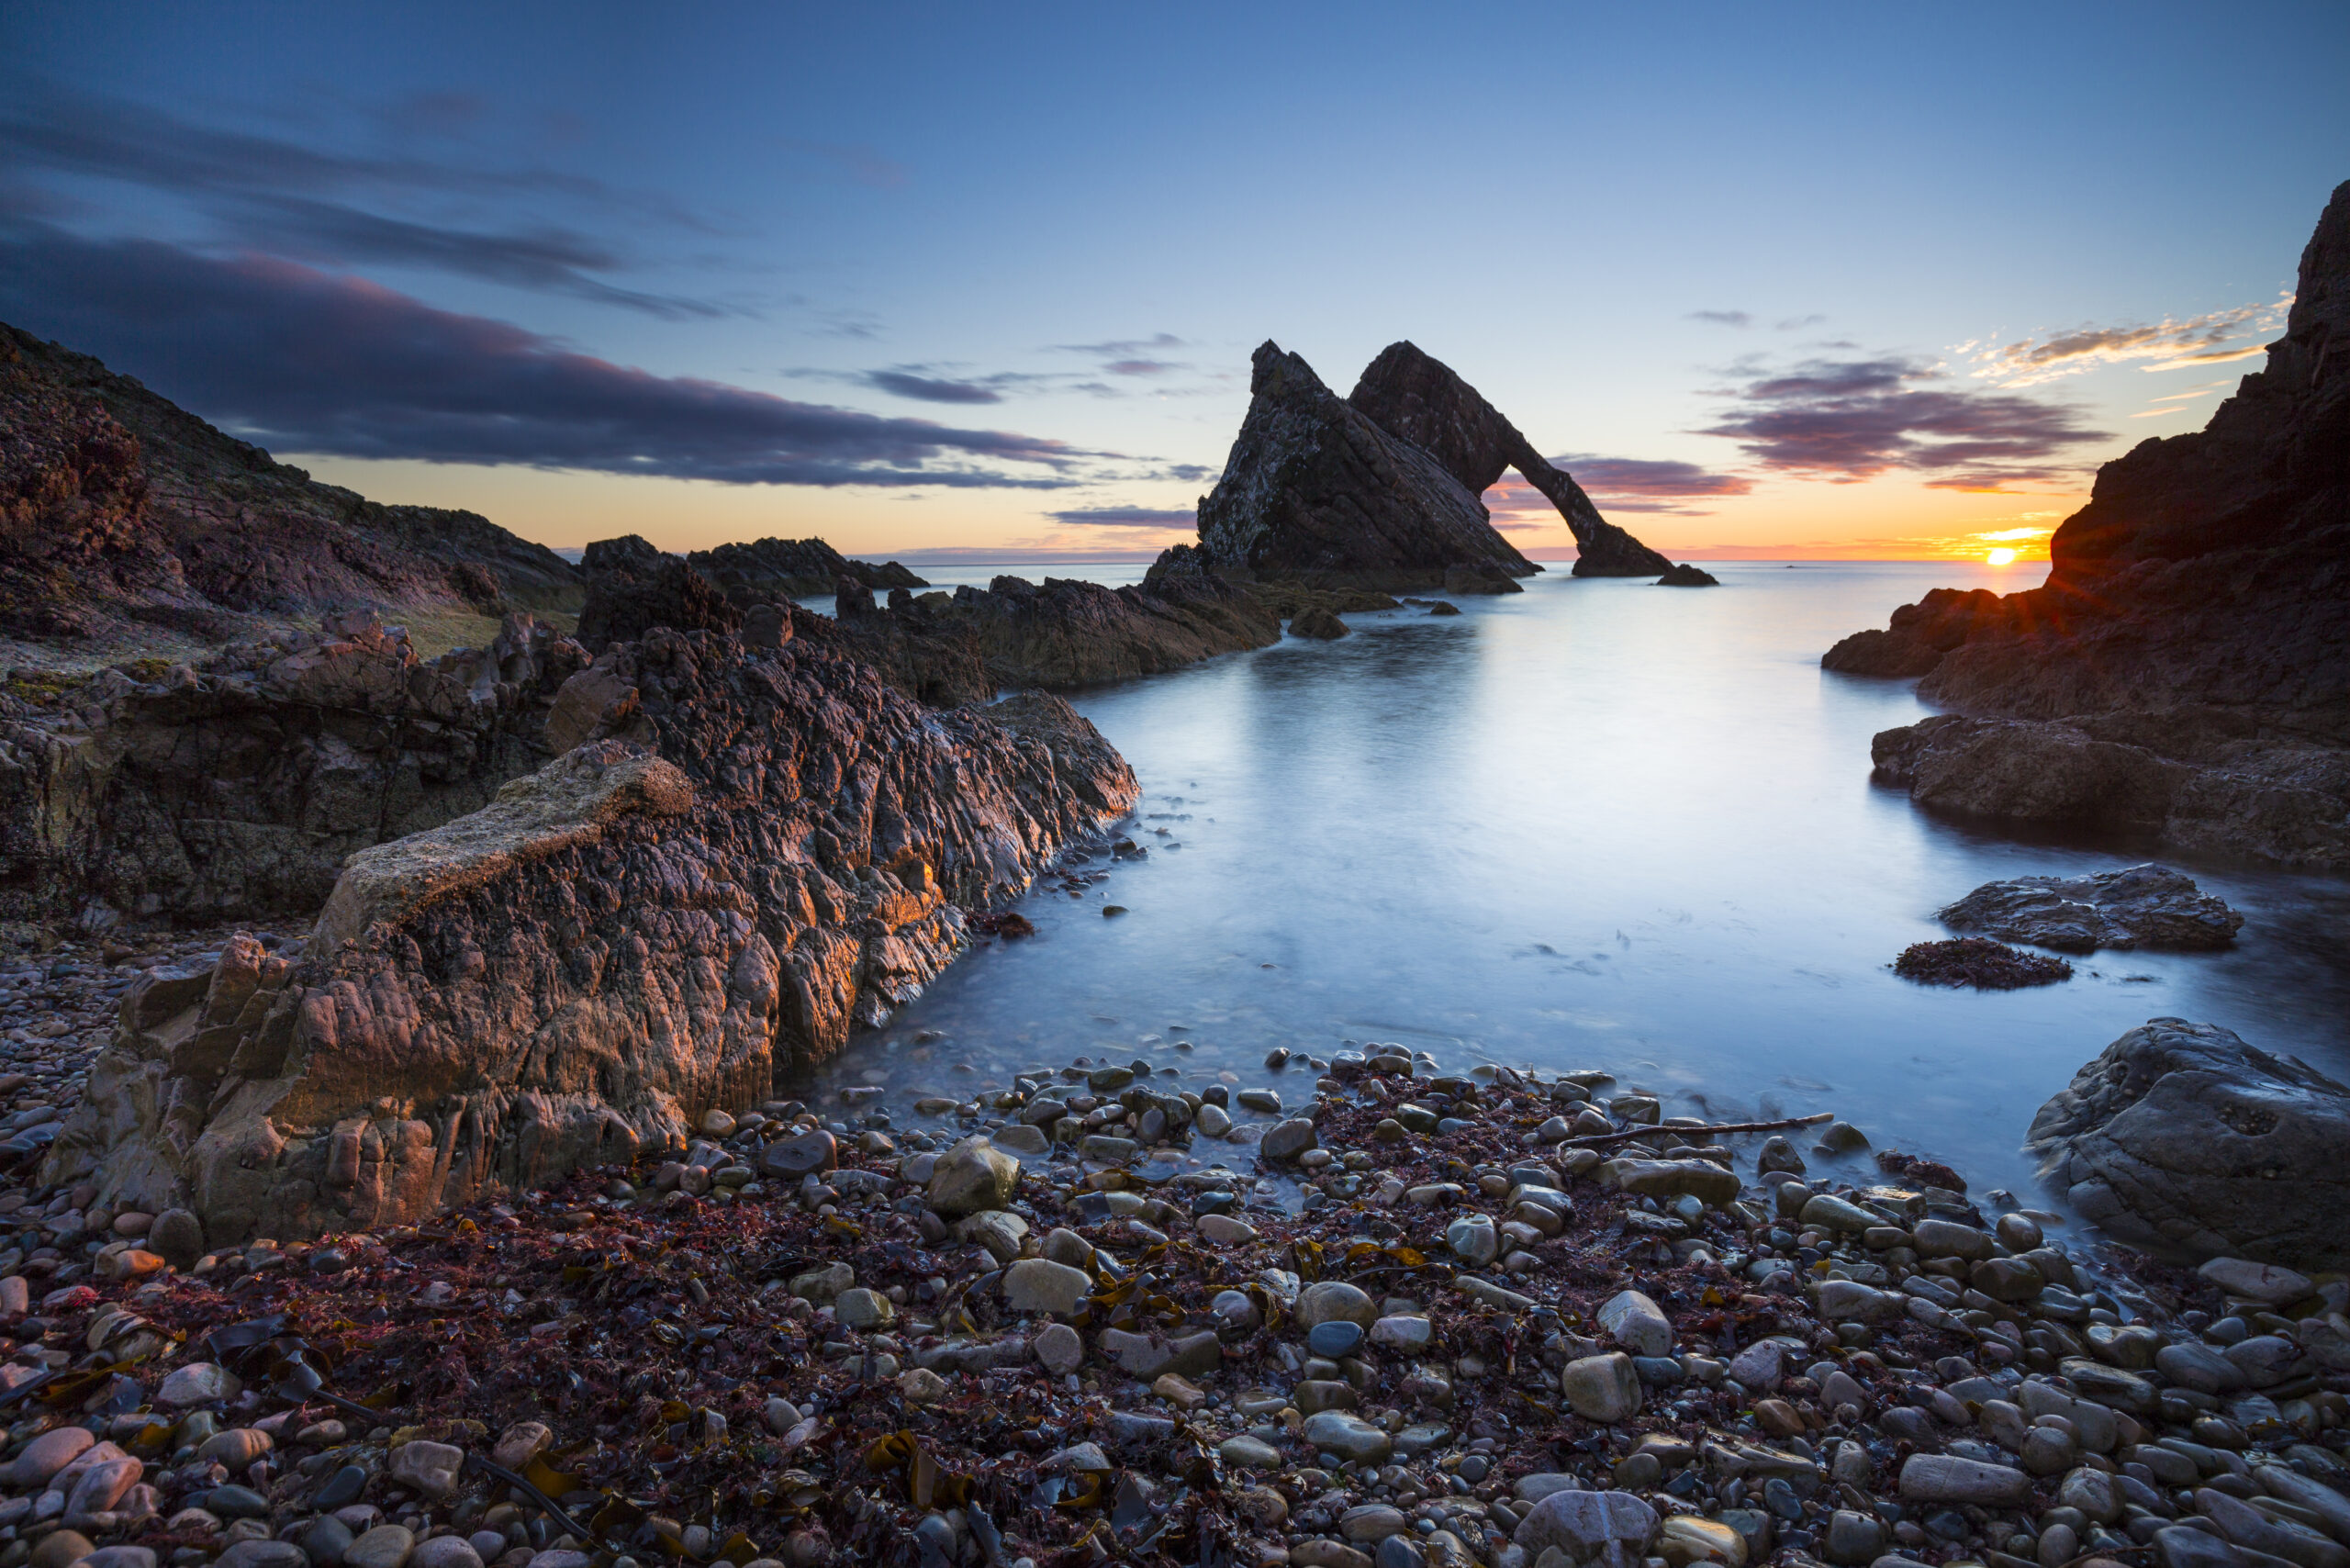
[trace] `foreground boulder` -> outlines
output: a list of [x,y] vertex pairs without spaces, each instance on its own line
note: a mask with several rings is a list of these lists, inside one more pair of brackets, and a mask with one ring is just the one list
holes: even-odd
[[559,690],[588,662],[584,648],[523,613],[510,614],[487,645],[422,660],[404,633],[364,610],[330,616],[318,632],[284,631],[183,666],[139,665],[104,671],[40,705],[0,697],[0,916],[37,919],[75,915],[97,929],[119,916],[197,922],[311,915],[325,901],[347,856],[387,838],[424,830],[483,807],[503,784],[544,762],[543,734]]
[[2138,948],[2216,949],[2231,945],[2244,918],[2218,899],[2202,894],[2190,878],[2168,868],[2146,864],[2083,878],[2028,877],[1986,883],[1940,912],[1940,917],[1954,929],[2076,953]]
[[1371,416],[1332,393],[1303,358],[1268,341],[1253,354],[1252,400],[1217,486],[1199,505],[1199,540],[1209,567],[1228,577],[1281,578],[1323,587],[1355,587],[1401,591],[1445,587],[1448,567],[1489,567],[1503,579],[1539,572],[1493,527],[1479,498],[1437,455],[1382,428]]
[[2086,1217],[2125,1239],[2203,1254],[2222,1254],[2296,1268],[2340,1268],[2350,1256],[2350,1090],[2293,1058],[2275,1058],[2219,1026],[2159,1017],[2119,1038],[2042,1108],[2028,1133],[2027,1147],[2041,1159],[2041,1173]]
[[1449,367],[1405,341],[1391,344],[1367,367],[1347,401],[1384,431],[1429,453],[1473,496],[1480,496],[1512,467],[1554,505],[1577,542],[1578,554],[1572,575],[1579,577],[1665,577],[1679,586],[1700,586],[1670,577],[1673,571],[1691,572],[1695,568],[1672,566],[1667,559],[1603,517],[1573,477],[1540,455],[1518,429]]
[[922,989],[962,943],[966,909],[1010,899],[1061,846],[1123,815],[1138,795],[1132,773],[1097,733],[1058,700],[1032,694],[981,711],[928,711],[889,689],[873,670],[800,638],[752,653],[730,636],[659,632],[608,651],[594,671],[618,684],[579,745],[473,815],[353,857],[298,964],[233,941],[210,973],[151,977],[130,991],[81,1106],[50,1149],[46,1180],[93,1183],[116,1208],[193,1210],[209,1240],[399,1223],[485,1191],[517,1188],[682,1139],[712,1109],[746,1109]]
[[1889,628],[1849,636],[1822,656],[1826,667],[1863,675],[1921,678],[1919,695],[1956,711],[1878,735],[1874,750],[1881,777],[1907,787],[1920,803],[1995,818],[2076,822],[2317,868],[2350,868],[2350,619],[2342,614],[2350,572],[2350,360],[2332,351],[2350,331],[2350,183],[2336,188],[2304,253],[2286,332],[2199,432],[2144,442],[2098,471],[2090,502],[2054,532],[2046,584],[2014,595],[1938,590],[1894,612]]

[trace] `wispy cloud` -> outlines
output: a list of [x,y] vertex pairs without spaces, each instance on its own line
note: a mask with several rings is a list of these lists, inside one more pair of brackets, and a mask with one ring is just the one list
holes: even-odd
[[1078,353],[1103,359],[1129,358],[1189,346],[1185,340],[1165,332],[1159,332],[1147,339],[1108,341],[1095,343],[1060,344],[1050,345],[1050,351]]
[[1064,525],[1095,529],[1163,531],[1194,529],[1198,519],[1192,509],[1154,509],[1136,507],[1111,507],[1057,510],[1046,514]]
[[[17,80],[0,108],[0,152],[17,182],[56,201],[106,185],[129,186],[185,207],[208,230],[203,247],[237,253],[263,252],[333,267],[379,265],[427,270],[531,290],[563,294],[666,318],[734,313],[741,307],[622,286],[611,279],[639,264],[635,257],[570,225],[542,218],[517,225],[509,216],[520,203],[551,203],[614,228],[709,234],[713,228],[668,197],[621,191],[596,179],[543,167],[491,166],[457,158],[351,151],[194,122],[147,106]],[[375,117],[381,130],[402,141],[453,135],[483,117],[485,106],[468,94],[434,94],[407,99]]]
[[2200,368],[2251,358],[2266,351],[2264,338],[2281,325],[2292,302],[2289,295],[2272,304],[2244,306],[2187,319],[2114,326],[2087,325],[2005,342],[1986,339],[1961,344],[1951,352],[1973,366],[1975,375],[2005,386],[2028,386],[2109,365],[2133,363],[2147,371]]
[[1688,313],[1686,319],[1711,324],[1742,329],[1751,326],[1753,319],[1750,312],[1740,310],[1702,309]]
[[216,259],[155,241],[95,241],[38,229],[0,242],[0,316],[98,353],[199,412],[274,449],[360,457],[511,465],[771,485],[1064,488],[1087,481],[1086,461],[1107,456],[1017,432],[965,429],[805,403],[712,381],[656,375],[589,356],[502,320],[439,310],[383,286],[273,258]]
[[936,378],[903,371],[883,370],[864,373],[861,378],[865,384],[901,398],[945,404],[992,404],[1003,401],[1002,393],[995,387],[979,382]]
[[1855,360],[1812,360],[1781,372],[1751,371],[1745,384],[1728,390],[1731,404],[1721,420],[1699,432],[1735,440],[1751,460],[1771,470],[1848,484],[1902,470],[1929,474],[1929,487],[1994,492],[2019,484],[2071,478],[2077,467],[2065,459],[2077,447],[2109,439],[2109,433],[2087,427],[2073,408],[2011,392],[1984,392],[1949,386],[1945,373],[1930,363],[1894,355]]

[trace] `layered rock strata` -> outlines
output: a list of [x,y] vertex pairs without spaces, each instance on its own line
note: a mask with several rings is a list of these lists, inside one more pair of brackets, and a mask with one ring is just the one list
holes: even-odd
[[1672,562],[1604,518],[1573,477],[1544,458],[1511,422],[1449,367],[1404,340],[1388,346],[1366,369],[1347,401],[1382,430],[1427,452],[1472,496],[1479,496],[1513,467],[1556,508],[1578,543],[1572,576],[1653,577],[1672,571]]
[[588,661],[584,649],[523,613],[510,614],[491,644],[422,661],[406,637],[366,612],[329,618],[325,629],[233,645],[192,666],[133,665],[136,675],[110,667],[43,706],[0,696],[0,917],[120,916],[193,922],[310,915],[325,899],[350,852],[479,810],[505,782],[545,760],[541,734],[560,688]]
[[2078,822],[2314,868],[2350,868],[2350,353],[2333,352],[2350,340],[2350,184],[2336,189],[2304,254],[2286,333],[2199,433],[2145,442],[2098,471],[2090,502],[2054,532],[2046,584],[2012,596],[1939,590],[1895,612],[1888,629],[1854,634],[1828,651],[1822,665],[1858,675],[1920,676],[1919,695],[1956,711],[1875,737],[1878,771],[1922,803],[1989,817]]
[[1501,584],[1539,571],[1494,529],[1481,502],[1439,456],[1384,429],[1367,413],[1330,392],[1303,358],[1268,341],[1252,356],[1252,400],[1217,486],[1198,506],[1199,546],[1213,570],[1237,578],[1278,578],[1322,587],[1363,587],[1393,591],[1446,588],[1448,569],[1463,568]]
[[381,505],[272,460],[265,451],[229,437],[96,360],[0,324],[0,635],[62,645],[154,635],[158,630],[213,642],[252,635],[271,619],[372,607],[390,612],[500,613],[510,608],[570,610],[579,604],[585,583],[572,565],[470,512]]
[[51,1148],[46,1180],[92,1182],[118,1206],[194,1209],[207,1238],[296,1234],[410,1221],[476,1193],[525,1186],[680,1138],[711,1109],[755,1105],[784,1075],[821,1060],[934,978],[962,942],[966,908],[1008,900],[1062,846],[1122,816],[1138,797],[1133,773],[1095,731],[1058,700],[1034,693],[986,710],[927,711],[890,689],[872,668],[796,638],[752,650],[729,635],[660,631],[612,649],[574,681],[599,688],[579,744],[473,815],[352,857],[297,965],[234,942],[210,974],[151,978],[129,992],[82,1106]]
[[2119,1038],[2042,1108],[2029,1130],[2027,1147],[2042,1159],[2041,1175],[2085,1216],[2123,1239],[2202,1255],[2219,1253],[2297,1268],[2340,1269],[2350,1257],[2350,1170],[2341,1155],[2350,1145],[2350,1090],[2295,1058],[2280,1058],[2255,1048],[2224,1027],[2159,1017]]

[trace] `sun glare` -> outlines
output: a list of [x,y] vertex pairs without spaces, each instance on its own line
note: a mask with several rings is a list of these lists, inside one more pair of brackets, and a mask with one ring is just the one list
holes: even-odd
[[1997,566],[2002,566],[2012,563],[2017,557],[2018,553],[2014,548],[1995,548],[1988,552],[1986,558],[1988,564]]

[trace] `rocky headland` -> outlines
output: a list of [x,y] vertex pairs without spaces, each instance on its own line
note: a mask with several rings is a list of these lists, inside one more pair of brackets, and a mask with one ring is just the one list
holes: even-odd
[[1919,694],[1953,711],[1874,737],[1875,768],[1922,804],[1984,817],[2078,823],[2311,868],[2350,868],[2350,353],[2333,353],[2350,341],[2350,184],[2335,190],[2303,255],[2286,333],[2199,433],[2147,441],[2098,471],[2090,502],[2054,532],[2046,583],[2017,595],[1939,590],[1895,612],[1888,630],[1855,633],[1823,655],[1825,667],[1862,675],[1920,677]]
[[392,620],[437,614],[495,619],[511,610],[576,610],[586,581],[571,564],[470,512],[380,504],[321,482],[218,430],[97,361],[0,323],[0,635],[17,665],[93,666],[174,646],[182,655],[344,611],[375,609]]

